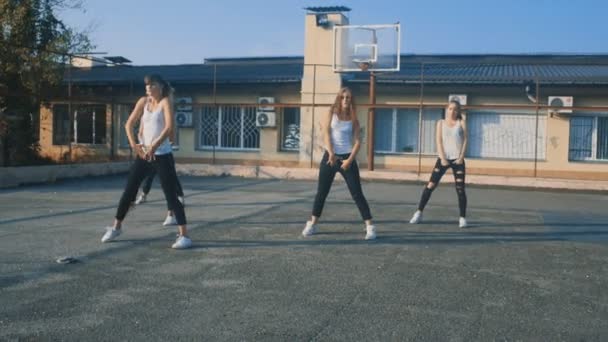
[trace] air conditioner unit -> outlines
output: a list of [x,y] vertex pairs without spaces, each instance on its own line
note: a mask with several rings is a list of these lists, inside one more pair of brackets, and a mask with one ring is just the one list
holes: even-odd
[[453,101],[457,101],[461,104],[459,105],[466,106],[467,104],[467,95],[459,94],[450,94],[448,97],[448,102]]
[[177,112],[176,115],[176,122],[178,127],[193,127],[192,112]]
[[276,116],[275,112],[272,112],[260,111],[256,113],[256,126],[259,127],[275,127],[276,125]]
[[176,112],[185,112],[192,111],[192,98],[190,97],[179,97],[175,99]]
[[274,97],[259,97],[258,100],[258,104],[260,104],[259,108],[257,108],[261,111],[272,111],[274,110],[274,106],[269,106],[269,104],[273,104],[276,102],[275,101]]
[[[563,107],[568,108],[573,106],[573,97],[571,96],[549,96],[548,99],[548,105],[551,107]],[[572,113],[572,109],[549,109],[550,112],[557,113]]]

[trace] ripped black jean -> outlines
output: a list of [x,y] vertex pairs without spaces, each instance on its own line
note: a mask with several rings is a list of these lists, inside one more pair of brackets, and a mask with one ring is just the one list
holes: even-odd
[[465,181],[466,169],[464,160],[462,164],[456,164],[454,160],[448,160],[449,164],[446,166],[442,166],[440,157],[438,158],[432,172],[429,183],[433,185],[429,189],[429,185],[425,186],[419,203],[418,210],[423,211],[430,198],[433,191],[438,185],[445,172],[450,168],[452,169],[455,181],[455,186],[458,197],[460,216],[465,218],[466,216],[467,199],[465,189]]

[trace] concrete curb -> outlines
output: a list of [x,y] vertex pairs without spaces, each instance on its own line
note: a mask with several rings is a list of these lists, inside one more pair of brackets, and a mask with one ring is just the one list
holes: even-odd
[[[316,180],[318,176],[318,170],[305,168],[288,168],[264,166],[214,165],[203,164],[177,164],[178,173],[186,175],[211,176],[234,176],[250,178],[275,179],[293,179]],[[519,188],[566,190],[589,191],[608,191],[608,181],[559,179],[524,177],[493,176],[479,175],[466,175],[466,183],[483,186],[493,186]],[[425,173],[418,175],[412,172],[384,171],[369,171],[361,170],[361,179],[368,181],[393,181],[426,183],[430,175]],[[442,183],[454,183],[452,174],[447,174],[442,178]],[[343,177],[336,177],[336,180],[341,181]]]
[[90,176],[98,176],[115,174],[127,172],[131,162],[112,162],[110,163],[97,163],[75,164],[55,165],[16,167],[6,167],[0,168],[0,188],[5,188],[16,187],[20,185],[55,182],[55,181],[61,179],[76,178]]
[[[118,174],[128,172],[131,162],[110,162],[108,163],[95,163],[79,164],[0,168],[0,188],[16,187],[20,185],[52,182],[61,179]],[[259,166],[223,165],[199,164],[177,164],[176,167],[179,174],[197,176],[232,176],[250,178],[316,180],[318,176],[318,169]],[[466,175],[466,183],[483,186],[492,186],[520,188],[591,191],[608,191],[608,181],[558,179],[523,177],[492,176],[480,175]],[[418,174],[410,172],[386,171],[371,171],[361,170],[361,178],[366,181],[383,181],[414,182],[423,183],[428,181],[429,174]],[[453,177],[449,174],[443,177],[442,182],[453,183]],[[342,181],[342,177],[336,177],[336,181]]]

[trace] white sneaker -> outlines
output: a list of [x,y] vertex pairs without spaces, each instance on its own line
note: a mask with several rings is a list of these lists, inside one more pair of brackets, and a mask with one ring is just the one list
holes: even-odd
[[103,243],[112,241],[121,234],[122,230],[120,229],[116,229],[113,227],[106,227],[106,231],[104,235],[102,236],[101,241]]
[[421,222],[422,220],[422,212],[418,210],[414,213],[414,214],[409,222],[411,223],[409,224],[417,224]]
[[459,228],[466,228],[468,225],[466,219],[464,217],[460,217],[459,220]]
[[166,219],[164,220],[163,225],[164,226],[178,225],[178,224],[175,217],[170,215],[167,215]]
[[184,196],[178,196],[178,199],[181,203],[184,208],[185,206],[185,200]]
[[366,226],[366,233],[365,240],[372,240],[376,239],[377,234],[376,233],[376,229],[374,225],[370,225]]
[[142,193],[137,199],[135,202],[136,205],[138,205],[146,202],[146,194],[144,194]]
[[303,231],[302,232],[302,236],[307,237],[311,236],[316,233],[317,228],[318,227],[311,222],[313,221],[307,221],[306,225]]
[[173,249],[186,249],[191,247],[192,245],[192,240],[186,236],[179,235],[175,242],[172,246]]

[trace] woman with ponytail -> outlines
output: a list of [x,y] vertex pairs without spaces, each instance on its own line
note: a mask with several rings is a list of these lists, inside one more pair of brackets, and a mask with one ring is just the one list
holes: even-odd
[[[122,223],[141,184],[153,167],[158,174],[168,207],[174,214],[178,227],[178,236],[171,248],[178,249],[191,248],[192,242],[188,236],[184,208],[177,195],[177,181],[171,146],[169,139],[174,129],[174,115],[172,101],[172,90],[169,84],[158,75],[154,74],[144,77],[146,96],[140,98],[126,123],[126,132],[131,148],[136,152],[137,156],[131,167],[125,189],[120,200],[113,225],[106,228],[106,232],[101,239],[102,242],[109,242],[114,240],[122,233]],[[133,129],[138,121],[143,126],[141,137],[142,141],[138,143],[133,133]]]

